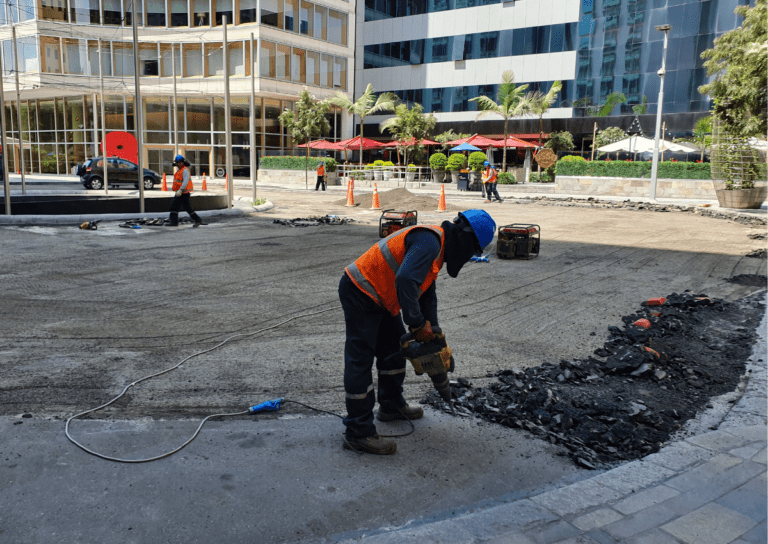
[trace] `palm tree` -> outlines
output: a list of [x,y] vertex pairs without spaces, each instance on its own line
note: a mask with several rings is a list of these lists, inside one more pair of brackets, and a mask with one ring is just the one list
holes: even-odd
[[[538,149],[542,148],[543,122],[543,114],[546,113],[555,101],[558,94],[562,88],[562,83],[559,81],[555,81],[549,91],[545,94],[540,91],[530,92],[523,99],[527,112],[533,115],[538,115],[539,119],[539,134]],[[540,171],[540,165],[538,169]]]
[[364,93],[354,102],[341,92],[337,92],[335,96],[327,99],[328,103],[339,107],[345,110],[352,115],[358,115],[360,118],[360,164],[362,167],[363,143],[362,139],[365,116],[394,111],[398,99],[393,93],[389,92],[381,93],[377,98],[371,84],[368,84]]
[[481,96],[470,99],[470,101],[476,101],[481,112],[477,115],[476,120],[490,114],[495,114],[501,116],[504,120],[504,145],[502,171],[506,171],[506,141],[508,137],[508,120],[523,114],[525,111],[525,106],[523,92],[528,88],[528,84],[517,86],[515,84],[513,71],[509,70],[502,73],[502,82],[499,86],[496,101],[486,96]]

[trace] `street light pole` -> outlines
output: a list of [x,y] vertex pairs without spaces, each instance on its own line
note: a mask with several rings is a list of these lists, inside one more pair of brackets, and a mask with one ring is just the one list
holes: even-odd
[[141,214],[145,213],[143,169],[143,120],[142,101],[140,91],[140,67],[138,45],[136,0],[132,0],[132,29],[133,33],[134,75],[135,96],[134,105],[134,125],[136,132],[136,136],[138,147],[137,163],[139,192],[140,210]]
[[664,42],[661,69],[657,72],[660,77],[660,88],[657,107],[657,111],[654,147],[652,163],[650,194],[651,200],[655,200],[656,196],[660,135],[662,116],[664,89],[664,79],[666,68],[666,57],[668,41],[668,33],[672,28],[670,24],[656,25],[656,31],[664,31]]

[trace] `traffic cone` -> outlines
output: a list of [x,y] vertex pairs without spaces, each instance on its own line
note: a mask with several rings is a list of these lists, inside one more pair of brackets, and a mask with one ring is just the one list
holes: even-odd
[[166,173],[163,173],[162,184],[162,191],[168,192],[166,177]]
[[378,192],[377,191],[377,185],[378,184],[374,183],[374,190],[372,200],[371,209],[376,210],[377,210],[381,209]]
[[228,190],[228,174],[225,173],[225,190],[229,191]]
[[204,172],[203,171],[202,180],[202,191],[207,191],[206,173]]
[[444,184],[441,184],[441,192],[438,203],[438,207],[436,211],[441,212],[446,211],[446,205],[444,188]]
[[353,207],[355,206],[354,197],[354,178],[350,178],[349,184],[348,185],[347,202],[346,207]]

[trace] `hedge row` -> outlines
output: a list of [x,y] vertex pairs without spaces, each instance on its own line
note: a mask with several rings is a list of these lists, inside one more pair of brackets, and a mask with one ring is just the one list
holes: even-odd
[[[288,170],[299,170],[303,171],[307,166],[306,157],[300,156],[265,156],[259,160],[259,168],[269,170],[275,169]],[[309,157],[308,168],[311,171],[315,170],[322,158],[314,157]]]
[[[561,176],[580,176],[603,177],[634,178],[650,178],[652,163],[648,161],[568,161],[561,159],[556,166],[556,175]],[[711,168],[709,163],[682,162],[673,162],[666,161],[658,163],[658,178],[665,179],[698,179],[707,180],[711,179]]]

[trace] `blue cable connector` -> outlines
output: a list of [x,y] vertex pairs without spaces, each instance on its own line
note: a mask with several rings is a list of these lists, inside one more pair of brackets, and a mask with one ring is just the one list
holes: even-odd
[[278,398],[273,400],[263,402],[259,404],[249,407],[248,410],[251,413],[256,413],[262,411],[277,411],[279,410],[284,399],[282,398]]

